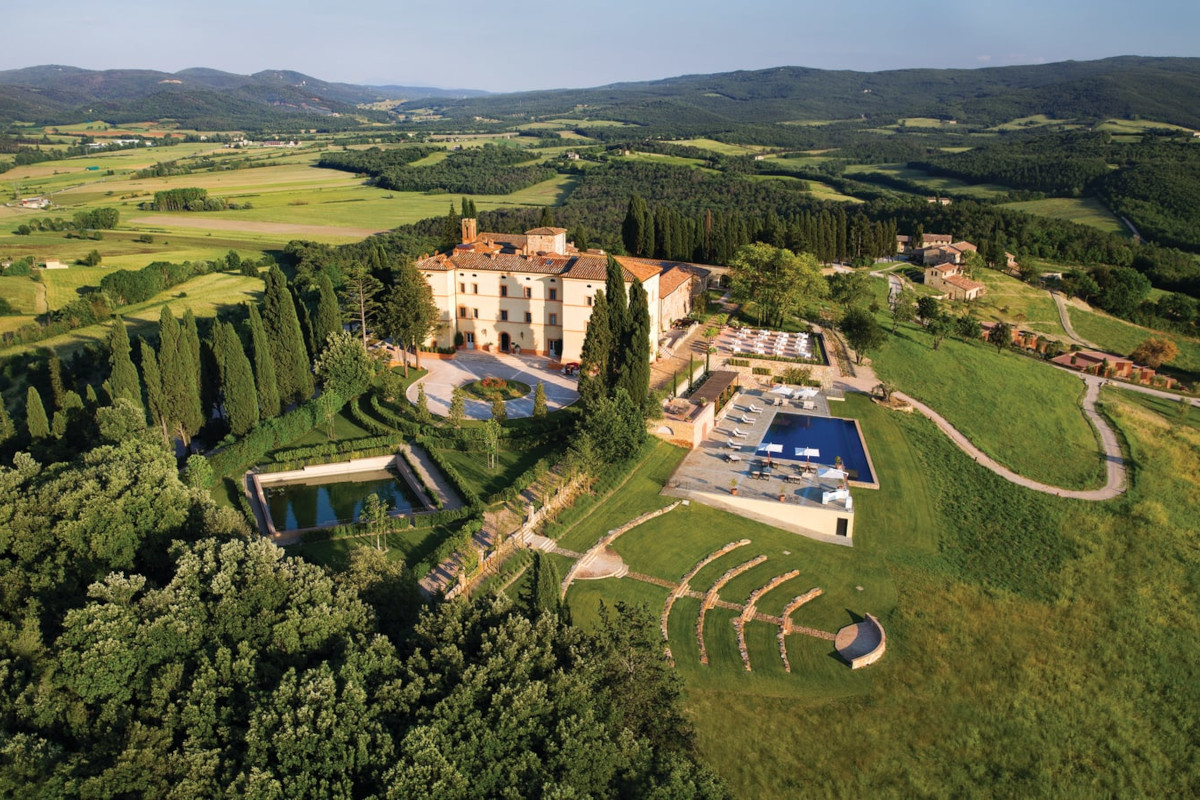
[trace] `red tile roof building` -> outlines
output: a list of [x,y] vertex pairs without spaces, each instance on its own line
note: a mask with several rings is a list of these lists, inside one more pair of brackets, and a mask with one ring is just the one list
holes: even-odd
[[[416,265],[429,282],[441,315],[436,344],[443,347],[453,345],[456,334],[461,334],[466,348],[517,350],[548,355],[564,361],[578,361],[596,292],[604,289],[607,273],[607,255],[599,252],[582,252],[566,241],[566,228],[539,227],[520,235],[476,231],[476,219],[462,219],[462,242],[449,252],[421,258]],[[656,357],[659,334],[691,311],[693,298],[708,273],[698,265],[652,259],[618,256],[627,286],[638,278],[646,289],[651,317],[651,355]]]

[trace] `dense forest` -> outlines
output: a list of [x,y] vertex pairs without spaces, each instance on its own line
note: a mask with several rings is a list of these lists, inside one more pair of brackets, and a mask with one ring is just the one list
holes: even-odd
[[317,166],[371,174],[380,188],[396,191],[441,191],[466,194],[509,194],[555,176],[555,170],[536,163],[528,164],[533,159],[528,151],[514,147],[486,144],[481,147],[453,152],[436,164],[415,168],[406,166],[421,157],[422,148],[402,148],[398,150],[381,150],[374,148],[366,151],[324,154]]

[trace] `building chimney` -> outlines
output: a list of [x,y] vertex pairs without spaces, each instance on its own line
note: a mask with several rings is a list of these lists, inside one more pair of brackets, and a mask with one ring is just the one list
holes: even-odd
[[477,219],[473,218],[462,218],[461,222],[462,238],[462,244],[468,244],[473,243],[477,236]]

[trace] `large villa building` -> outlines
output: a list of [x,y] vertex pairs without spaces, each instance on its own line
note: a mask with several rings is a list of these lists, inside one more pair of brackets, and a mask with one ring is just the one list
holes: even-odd
[[[530,352],[564,361],[579,360],[596,293],[605,289],[608,256],[602,251],[581,252],[566,240],[566,229],[542,226],[518,235],[476,231],[476,219],[463,218],[461,242],[449,252],[421,258],[416,266],[429,282],[440,313],[437,346],[451,347],[459,333],[464,348],[509,352]],[[700,291],[707,272],[698,265],[618,255],[627,288],[639,279],[647,292],[651,322],[650,358],[656,359],[659,337],[674,321],[691,313],[694,294]]]

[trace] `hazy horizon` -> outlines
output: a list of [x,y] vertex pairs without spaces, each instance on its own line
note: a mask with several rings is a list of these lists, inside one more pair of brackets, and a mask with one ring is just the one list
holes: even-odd
[[705,0],[659,0],[651,3],[615,0],[597,7],[569,4],[548,11],[528,0],[504,3],[464,0],[451,11],[436,7],[401,8],[370,0],[346,8],[302,0],[281,7],[247,0],[215,0],[203,5],[174,7],[144,0],[122,2],[119,13],[79,0],[63,0],[49,21],[42,6],[18,4],[5,13],[9,31],[41,31],[38,36],[14,36],[0,51],[0,70],[54,64],[93,69],[150,69],[173,73],[196,65],[244,75],[270,69],[293,70],[327,81],[369,85],[398,85],[509,92],[590,87],[679,76],[790,66],[871,72],[916,68],[974,68],[1094,60],[1128,54],[1186,57],[1200,54],[1193,32],[1200,29],[1200,4],[1175,0],[1148,0],[1135,11],[1119,0],[1094,0],[1087,9],[1054,0],[1022,0],[974,5],[938,0],[913,0],[903,6],[883,0],[865,0],[853,7],[829,3],[750,0],[737,6]]

